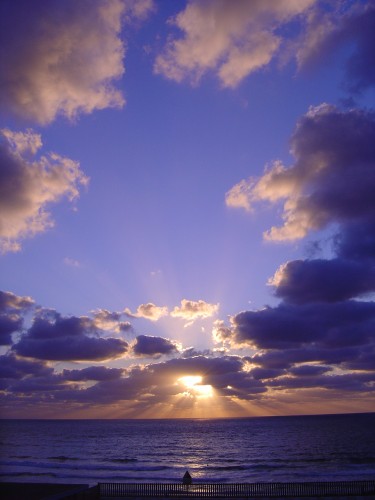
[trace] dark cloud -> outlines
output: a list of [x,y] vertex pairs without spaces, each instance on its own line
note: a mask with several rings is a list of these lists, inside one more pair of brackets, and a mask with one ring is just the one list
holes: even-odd
[[12,340],[12,333],[20,330],[24,320],[17,315],[10,315],[0,314],[0,345],[11,345],[13,341]]
[[345,37],[345,29],[346,27],[347,37],[356,43],[356,47],[353,53],[348,60],[347,67],[348,86],[350,90],[357,93],[375,85],[375,54],[373,49],[375,45],[375,6],[373,2],[362,14],[356,17],[351,21],[349,20],[344,27],[343,32]]
[[336,259],[327,260],[320,259],[312,260],[298,260],[289,262],[280,268],[274,276],[272,283],[275,287],[275,295],[285,301],[300,304],[311,302],[336,302],[345,300],[375,291],[375,267],[369,267],[366,262],[356,262],[352,260]]
[[257,380],[262,380],[273,379],[285,373],[285,369],[268,368],[264,368],[258,367],[260,368],[253,368],[251,371],[251,375]]
[[345,368],[348,362],[352,363],[356,362],[357,369],[368,369],[365,364],[361,364],[362,354],[371,350],[371,346],[367,345],[351,347],[339,347],[335,348],[319,347],[315,347],[313,344],[307,347],[284,349],[271,349],[255,354],[251,359],[252,364],[258,365],[267,370],[289,370],[295,365],[299,365],[302,363],[319,363],[325,366],[337,366]]
[[120,378],[124,370],[120,368],[108,368],[104,366],[93,366],[88,368],[71,370],[64,369],[61,376],[64,380],[71,381],[92,381],[115,380]]
[[136,337],[135,345],[134,343],[133,348],[133,353],[138,356],[146,356],[151,357],[163,355],[167,355],[175,353],[178,351],[177,347],[175,343],[167,339],[160,337],[144,335],[140,335]]
[[318,365],[313,365],[306,364],[302,365],[296,366],[290,369],[289,371],[292,375],[300,377],[309,377],[314,376],[321,375],[332,370],[332,368],[330,367]]
[[113,338],[102,338],[92,335],[100,333],[95,328],[94,321],[86,317],[63,317],[55,312],[49,312],[47,317],[36,317],[32,325],[26,334],[22,336],[19,342],[13,346],[13,350],[19,355],[38,359],[67,361],[90,360],[96,361],[120,357],[126,353],[128,349],[128,345],[124,340]]
[[347,223],[345,226],[341,227],[341,231],[335,235],[334,244],[334,250],[340,258],[347,259],[352,259],[360,262],[367,261],[369,265],[375,264],[375,217],[371,217],[371,212],[368,218],[364,217],[361,222]]
[[27,311],[34,303],[30,297],[24,297],[18,296],[10,292],[6,292],[0,291],[0,345],[12,345],[12,334],[21,330],[23,323],[23,318],[21,314]]
[[375,345],[371,345],[373,346],[368,346],[364,349],[358,350],[352,357],[347,357],[343,363],[342,363],[344,367],[350,370],[373,370],[375,366]]
[[0,356],[0,378],[17,379],[22,379],[23,377],[31,375],[36,376],[44,376],[49,375],[53,373],[53,368],[47,366],[44,362],[38,361],[33,361],[20,358],[16,357],[14,354]]
[[[8,391],[15,393],[28,394],[39,393],[44,399],[47,395],[47,399],[51,399],[51,393],[53,394],[54,391],[60,391],[65,389],[68,387],[63,379],[59,375],[51,374],[53,375],[28,377],[14,383],[9,386]],[[78,387],[73,389],[78,390]]]
[[54,312],[48,313],[50,318],[42,317],[36,317],[33,322],[33,323],[28,332],[28,338],[36,340],[49,339],[55,339],[59,337],[77,337],[87,333],[95,333],[95,328],[93,322],[87,317],[77,317],[73,316],[69,317],[62,317],[59,313],[52,311]]
[[39,359],[59,361],[79,361],[90,360],[97,361],[116,358],[120,357],[126,353],[128,344],[120,339],[110,338],[106,339],[87,336],[83,335],[76,338],[62,337],[39,340],[30,338],[24,336],[13,348],[16,353],[22,356]]
[[290,389],[313,388],[336,390],[347,392],[373,392],[374,390],[375,372],[367,372],[369,373],[334,375],[322,375],[306,377],[281,377],[269,382],[270,387],[281,389]]
[[267,307],[258,311],[248,311],[237,314],[233,319],[233,341],[238,344],[246,344],[261,349],[287,349],[299,347],[317,346],[333,348],[362,345],[375,342],[375,302],[346,301],[331,304],[323,303],[316,303],[299,305],[282,303],[275,307]]
[[[371,0],[362,4],[358,2],[343,15],[337,9],[320,10],[318,5],[314,13],[310,15],[305,38],[298,53],[299,64],[302,69],[318,65],[322,63],[327,63],[344,52],[346,57],[345,66],[345,85],[350,92],[358,93],[371,87],[375,84],[375,56],[373,48],[375,44],[375,4]],[[337,4],[338,9],[342,8],[342,4]]]

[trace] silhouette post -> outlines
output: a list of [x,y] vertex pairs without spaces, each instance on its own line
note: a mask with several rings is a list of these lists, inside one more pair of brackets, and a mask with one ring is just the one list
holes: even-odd
[[183,485],[187,486],[186,487],[186,491],[190,490],[189,489],[189,487],[192,483],[192,478],[189,472],[187,471],[186,471],[183,477],[183,481],[182,479]]

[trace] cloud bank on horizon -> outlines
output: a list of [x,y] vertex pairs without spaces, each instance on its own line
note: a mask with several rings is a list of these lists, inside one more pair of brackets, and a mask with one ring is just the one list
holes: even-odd
[[[374,411],[375,372],[375,113],[373,107],[358,104],[366,93],[375,91],[375,3],[371,1],[324,2],[317,0],[244,1],[228,0],[187,1],[166,18],[159,2],[126,0],[46,2],[4,1],[0,6],[0,102],[6,123],[1,130],[0,155],[0,250],[3,259],[11,255],[14,269],[27,252],[20,243],[37,241],[37,235],[59,228],[52,211],[65,198],[77,205],[83,187],[88,198],[97,172],[59,153],[43,151],[42,134],[30,127],[46,132],[66,119],[79,129],[82,118],[105,109],[127,114],[124,86],[125,62],[129,56],[127,73],[135,68],[131,53],[136,34],[155,19],[164,24],[152,32],[154,47],[143,41],[142,52],[150,60],[148,77],[155,85],[182,86],[185,92],[197,92],[201,86],[218,85],[213,92],[235,92],[256,76],[266,80],[293,65],[295,77],[328,69],[330,57],[341,57],[341,80],[347,96],[341,103],[310,102],[296,121],[290,140],[290,160],[269,158],[263,173],[239,174],[234,184],[221,194],[228,216],[244,216],[250,228],[252,217],[276,208],[279,224],[272,222],[262,235],[267,244],[296,244],[313,236],[317,248],[325,246],[318,257],[291,259],[272,269],[268,284],[276,304],[226,315],[223,301],[190,297],[188,292],[173,296],[173,302],[158,298],[111,309],[107,297],[87,314],[64,314],[35,298],[4,289],[0,293],[0,387],[4,417],[37,416],[155,417],[174,416],[233,416],[342,411]],[[181,380],[189,375],[203,377],[196,387],[186,387]],[[65,264],[73,270],[81,270],[80,261],[65,256]],[[250,259],[238,263],[237,272],[252,264]],[[25,130],[13,130],[15,123],[26,126]],[[199,387],[211,386],[212,391],[205,393]],[[190,238],[189,228],[185,228],[184,237]],[[161,270],[153,279],[163,279]],[[117,215],[106,213],[108,221]],[[108,167],[108,176],[117,174]]]

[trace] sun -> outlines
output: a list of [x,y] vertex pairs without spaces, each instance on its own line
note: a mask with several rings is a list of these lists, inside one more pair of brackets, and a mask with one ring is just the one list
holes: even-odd
[[213,390],[211,385],[205,385],[201,384],[202,380],[203,380],[202,376],[197,375],[195,376],[184,376],[179,378],[177,381],[185,387],[185,391],[188,395],[192,396],[203,397],[207,398],[213,396]]
[[200,384],[202,381],[202,376],[184,376],[178,379],[178,381],[182,383],[186,388],[191,388],[195,386],[196,384]]

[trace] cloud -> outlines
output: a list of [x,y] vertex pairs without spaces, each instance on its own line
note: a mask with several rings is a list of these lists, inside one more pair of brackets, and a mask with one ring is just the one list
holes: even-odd
[[146,304],[142,304],[138,306],[137,311],[133,314],[127,307],[124,312],[127,316],[135,318],[143,318],[148,319],[152,321],[158,321],[162,317],[166,316],[168,313],[168,307],[163,307],[157,306],[151,302]]
[[[223,409],[236,404],[275,404],[280,401],[279,395],[287,391],[290,398],[306,402],[314,390],[315,397],[325,398],[328,391],[331,398],[342,398],[343,393],[356,397],[370,398],[373,393],[375,377],[375,303],[356,300],[331,300],[331,295],[322,290],[323,300],[315,300],[319,295],[319,283],[313,280],[315,265],[318,278],[320,273],[330,272],[320,260],[287,262],[274,284],[275,288],[286,286],[278,306],[255,311],[244,311],[232,317],[229,326],[219,319],[214,322],[214,340],[236,349],[241,348],[242,356],[228,354],[228,350],[199,352],[191,348],[181,352],[174,342],[165,338],[142,335],[137,336],[132,346],[119,339],[100,337],[107,331],[102,327],[120,325],[122,313],[99,309],[93,312],[93,316],[65,317],[53,310],[31,309],[34,303],[30,297],[19,297],[9,292],[0,292],[0,310],[4,315],[18,314],[20,319],[30,311],[35,315],[32,324],[13,346],[7,355],[0,357],[1,399],[8,412],[30,404],[36,412],[42,403],[45,411],[47,395],[52,408],[67,408],[73,413],[94,405],[97,412],[111,405],[120,405],[124,416],[139,416],[144,412],[163,408],[166,412],[192,409],[199,399],[199,390],[186,388],[182,378],[188,376],[202,377],[199,386],[209,387],[213,400],[209,402]],[[110,368],[107,361],[125,356],[128,364],[141,356],[153,358],[151,362],[124,368]],[[61,370],[58,361],[106,361],[106,365]],[[306,288],[297,284],[298,279],[302,280],[306,272]],[[332,259],[333,269],[342,264],[339,258]],[[155,361],[163,355],[170,356],[165,362]],[[307,289],[310,285],[314,291],[311,297]],[[340,292],[332,285],[332,295]],[[300,301],[294,299],[299,294],[305,299]],[[356,261],[347,260],[349,268]],[[356,266],[352,275],[356,276]]]
[[158,357],[162,355],[167,355],[174,354],[179,351],[177,345],[173,342],[167,339],[160,337],[144,335],[140,335],[136,337],[136,340],[133,346],[133,353],[138,356]]
[[31,129],[24,132],[13,132],[8,129],[1,129],[0,156],[0,252],[16,251],[20,249],[20,241],[25,238],[29,238],[38,233],[43,232],[55,224],[47,208],[49,204],[59,202],[64,196],[71,202],[79,196],[79,186],[87,184],[88,179],[80,169],[79,163],[54,153],[49,153],[37,159],[33,158],[42,145],[40,134],[34,133]]
[[213,327],[212,334],[214,342],[217,343],[223,342],[224,343],[231,340],[232,335],[232,331],[231,327],[226,326],[224,321],[222,320],[216,320]]
[[93,322],[96,328],[107,331],[111,331],[118,332],[129,330],[132,328],[130,323],[121,321],[122,316],[122,312],[112,312],[105,309],[99,309],[95,311],[92,311],[93,317]]
[[[356,109],[344,112],[329,104],[323,104],[309,110],[299,121],[291,140],[291,151],[296,160],[292,167],[287,168],[279,162],[275,162],[259,180],[251,179],[247,181],[247,206],[251,208],[255,202],[265,201],[273,203],[283,201],[283,214],[284,224],[280,227],[273,227],[265,233],[265,238],[272,241],[295,240],[305,237],[311,230],[321,229],[332,223],[360,222],[375,213],[375,171],[374,167],[375,145],[373,138],[375,134],[375,112]],[[238,184],[227,193],[227,204],[233,206],[230,200],[238,188]]]
[[68,257],[65,257],[63,260],[64,264],[69,267],[77,268],[81,267],[81,265],[79,261]]
[[64,369],[61,374],[62,378],[67,381],[74,381],[78,382],[83,381],[94,381],[115,380],[121,377],[124,371],[123,369],[119,368],[108,368],[104,366],[93,366],[82,369],[70,370]]
[[279,268],[269,283],[275,287],[275,295],[285,301],[300,304],[311,302],[337,302],[357,297],[375,291],[375,268],[364,262],[358,262],[336,258],[329,260],[318,259],[314,260],[297,260],[286,263]]
[[0,314],[0,345],[11,345],[13,341],[12,338],[12,334],[20,330],[23,324],[23,319],[19,316],[15,314]]
[[283,39],[276,33],[278,28],[304,12],[313,4],[315,0],[303,0],[298,2],[291,0],[257,0],[250,2],[239,0],[209,0],[204,2],[189,1],[185,9],[169,20],[170,24],[177,27],[182,33],[182,38],[171,37],[164,50],[156,59],[154,68],[155,72],[179,82],[186,79],[197,83],[206,72],[213,72],[220,81],[222,86],[232,88],[238,85],[245,77],[268,64],[276,54]]
[[375,348],[375,302],[358,300],[365,295],[368,299],[375,290],[375,240],[374,236],[375,222],[375,153],[375,114],[371,111],[355,109],[344,112],[331,105],[323,104],[308,111],[299,121],[291,140],[291,151],[296,161],[289,169],[280,162],[274,162],[260,179],[249,179],[227,194],[227,205],[252,210],[257,202],[282,202],[284,224],[265,232],[266,239],[277,241],[303,238],[311,231],[331,226],[334,232],[332,249],[335,256],[329,260],[315,259],[291,261],[281,265],[269,282],[274,288],[274,294],[282,301],[275,307],[269,307],[256,311],[244,311],[231,318],[230,326],[220,325],[214,333],[214,340],[229,343],[234,347],[243,346],[256,350],[249,360],[253,375],[265,381],[270,390],[328,389],[338,395],[341,391],[369,393],[373,392]]
[[319,375],[321,375],[330,371],[331,371],[331,368],[326,366],[303,364],[305,365],[296,366],[290,369],[290,373],[293,375],[301,377],[309,377]]
[[[375,43],[375,6],[373,2],[358,2],[353,5],[349,2],[346,6],[342,4],[331,4],[327,10],[327,4],[323,10],[318,2],[306,18],[306,26],[303,38],[299,42],[299,47],[297,51],[297,61],[299,68],[303,70],[323,64],[327,64],[344,48],[347,53],[345,64],[345,85],[351,92],[359,93],[375,84],[375,57],[373,48]],[[349,6],[350,7],[342,12],[343,7]]]
[[[2,2],[2,17],[0,43],[1,49],[0,64],[1,86],[0,99],[1,107],[29,120],[42,124],[48,124],[61,114],[73,119],[78,113],[89,113],[97,109],[123,106],[125,101],[120,91],[115,88],[114,84],[124,73],[123,59],[125,51],[124,45],[120,38],[121,20],[125,6],[121,0],[82,1],[68,0],[63,3],[38,1],[31,3],[26,0],[21,0],[15,3],[10,0]],[[22,44],[19,40],[22,32]]]
[[[184,376],[202,376],[202,385],[211,385],[218,395],[223,397],[230,396],[236,396],[244,398],[264,393],[266,390],[262,382],[254,379],[250,373],[243,371],[244,362],[240,357],[232,356],[217,358],[200,356],[186,359],[182,358],[176,358],[160,363],[152,363],[142,368],[136,367],[130,369],[124,377],[111,381],[105,381],[99,382],[95,385],[84,390],[67,390],[56,395],[58,399],[73,400],[83,402],[94,402],[98,404],[108,404],[113,402],[134,400],[135,409],[145,404],[151,404],[166,403],[169,399],[186,393],[186,389],[178,380]],[[194,399],[194,392],[189,396]]]
[[11,292],[0,291],[0,312],[21,311],[25,311],[32,307],[35,302],[31,297],[25,296],[18,296]]
[[180,307],[176,306],[170,314],[171,316],[177,318],[181,318],[190,321],[194,321],[198,319],[204,319],[212,316],[217,313],[219,308],[219,304],[211,304],[206,302],[202,300],[194,301],[183,299],[182,298]]
[[354,374],[326,375],[322,375],[306,377],[293,377],[287,376],[278,378],[270,382],[270,386],[281,390],[288,389],[315,388],[337,390],[347,392],[373,392],[374,388],[373,383],[375,379],[375,373],[364,373],[352,375]]
[[261,310],[241,312],[232,318],[232,341],[238,344],[245,344],[260,349],[284,349],[299,348],[312,346],[336,349],[341,347],[371,345],[375,342],[375,303],[349,300],[335,303],[312,303],[299,305],[282,303],[275,307],[267,307]]
[[366,262],[371,265],[375,258],[375,216],[370,212],[368,217],[363,217],[360,224],[358,221],[349,222],[340,228],[340,232],[335,235],[334,242],[334,249],[338,256],[344,259],[352,259],[357,261]]
[[229,190],[226,194],[225,201],[227,206],[233,208],[242,208],[247,211],[251,211],[251,206],[250,201],[252,194],[252,189],[255,183],[250,180],[243,179]]
[[194,301],[183,299],[180,307],[176,306],[169,314],[168,307],[161,307],[151,303],[142,304],[138,306],[137,310],[134,314],[127,307],[123,312],[128,316],[134,318],[144,318],[153,321],[157,321],[161,318],[168,315],[175,318],[181,318],[192,322],[199,318],[203,319],[213,316],[218,310],[220,304],[210,304],[202,300]]
[[102,338],[93,335],[98,334],[95,324],[89,317],[63,317],[58,313],[50,311],[47,315],[34,318],[32,326],[29,329],[12,348],[14,352],[21,356],[44,360],[63,361],[83,361],[88,360],[97,361],[118,358],[124,355],[128,349],[128,345],[125,341],[114,338]]
[[53,368],[47,366],[45,362],[38,361],[32,360],[28,360],[16,357],[12,352],[11,354],[0,356],[0,378],[5,379],[13,379],[18,380],[23,378],[23,377],[32,375],[35,376],[44,376],[49,375],[53,373]]
[[29,297],[24,297],[18,296],[10,292],[6,292],[0,291],[0,345],[11,345],[13,341],[12,338],[12,334],[20,331],[23,325],[23,319],[22,314],[26,312],[34,305],[34,301]]

